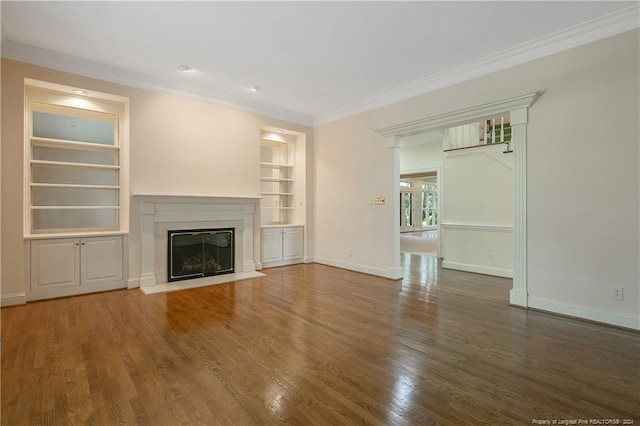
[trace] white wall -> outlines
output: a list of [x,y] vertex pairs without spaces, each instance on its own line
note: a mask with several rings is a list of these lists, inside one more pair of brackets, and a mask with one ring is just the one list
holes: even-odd
[[[639,133],[640,101],[639,38],[636,32],[619,37],[628,43],[605,41],[598,44],[602,48],[590,50],[594,56],[586,62],[580,52],[569,52],[564,61],[554,57],[548,64],[564,76],[561,84],[541,76],[541,82],[548,91],[531,111],[529,131],[528,166],[532,169],[528,176],[528,280],[531,305],[543,309],[556,310],[566,314],[640,327],[639,262]],[[614,301],[612,295],[612,287],[624,287],[624,302]],[[561,68],[574,62],[574,72]]]
[[372,204],[373,197],[388,197],[387,188],[388,179],[385,175],[386,152],[380,139],[372,130],[369,124],[359,119],[349,118],[314,129],[314,141],[318,138],[324,140],[322,144],[314,144],[316,195],[315,226],[321,225],[321,234],[316,231],[315,261],[327,264],[379,275],[385,275],[387,237],[386,218],[390,202],[382,206]]
[[513,153],[504,154],[504,145],[498,144],[445,153],[443,172],[443,199],[441,229],[441,252],[444,267],[507,277],[513,277],[513,168],[514,162]]
[[442,137],[435,139],[424,134],[411,136],[403,139],[403,146],[400,150],[400,173],[418,173],[427,170],[433,170],[442,167],[444,155]]
[[[395,197],[387,183],[392,179],[386,167],[388,153],[383,140],[374,130],[541,90],[545,93],[530,110],[528,127],[527,202],[528,226],[528,291],[533,306],[567,314],[638,328],[640,298],[639,245],[639,114],[639,33],[635,30],[387,106],[315,128],[316,190],[316,255],[319,260],[383,274],[389,266],[387,216],[392,214],[389,203],[383,207],[368,206],[368,197],[386,194],[387,198]],[[609,297],[612,284],[625,288],[625,300],[617,303]],[[605,212],[599,213],[598,204]]]

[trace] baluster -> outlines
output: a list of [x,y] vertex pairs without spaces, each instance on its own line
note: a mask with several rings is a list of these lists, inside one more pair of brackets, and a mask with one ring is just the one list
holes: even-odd
[[489,120],[485,120],[484,123],[484,144],[488,144],[489,136],[489,125],[490,121]]
[[500,135],[500,142],[503,143],[504,141],[504,116],[501,116],[501,120]]
[[472,144],[470,132],[470,125],[468,124],[464,125],[463,124],[464,134],[465,146],[471,146]]
[[491,142],[494,143],[496,142],[496,137],[495,139],[496,133],[495,123],[495,119],[494,117],[491,121],[492,125],[492,135]]

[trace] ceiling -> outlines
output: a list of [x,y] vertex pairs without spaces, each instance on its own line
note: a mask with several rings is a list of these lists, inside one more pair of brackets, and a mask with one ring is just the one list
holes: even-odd
[[[399,100],[636,27],[638,2],[241,2],[25,2],[1,1],[2,56],[129,85],[190,96],[308,125],[319,124]],[[192,67],[190,71],[182,72],[177,69],[180,64]],[[249,91],[252,86],[260,87],[257,92]]]

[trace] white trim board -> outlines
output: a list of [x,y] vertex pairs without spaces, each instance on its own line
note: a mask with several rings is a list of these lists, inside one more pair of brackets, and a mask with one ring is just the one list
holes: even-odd
[[477,156],[482,155],[494,161],[509,170],[513,170],[514,166],[513,157],[511,157],[514,151],[504,151],[506,144],[504,143],[499,143],[495,144],[490,144],[480,145],[459,149],[444,151],[444,158],[446,159],[464,156],[468,156],[473,155]]
[[513,278],[513,271],[508,269],[491,267],[480,265],[449,261],[442,261],[442,268],[462,271],[482,274],[487,275],[503,277],[508,278]]
[[460,229],[478,231],[483,231],[502,232],[509,233],[513,232],[513,225],[511,224],[490,223],[472,222],[464,222],[444,221],[439,223],[441,227],[447,229]]
[[528,300],[528,307],[543,311],[565,315],[579,319],[585,319],[601,323],[613,325],[632,329],[636,330],[640,330],[640,316],[631,314],[586,307],[554,301],[529,295]]
[[320,257],[314,257],[311,261],[315,263],[336,267],[342,269],[378,276],[386,278],[389,278],[387,271],[385,269],[372,267],[358,264],[331,259]]
[[3,295],[0,296],[0,306],[3,307],[24,304],[26,304],[27,300],[25,291],[20,293],[16,293]]

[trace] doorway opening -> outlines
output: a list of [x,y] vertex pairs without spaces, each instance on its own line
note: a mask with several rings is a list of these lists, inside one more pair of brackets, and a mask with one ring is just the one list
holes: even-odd
[[401,174],[400,179],[400,252],[426,256],[439,257],[439,235],[439,175],[438,170],[419,173]]
[[[384,137],[384,142],[388,151],[386,173],[390,183],[390,193],[394,193],[400,185],[400,150],[404,138],[423,133],[442,130],[477,120],[486,120],[497,114],[509,112],[511,141],[509,148],[514,154],[513,181],[513,287],[510,293],[510,304],[528,307],[527,282],[527,273],[526,180],[526,153],[528,110],[542,93],[540,91],[523,95],[475,106],[383,128],[375,131]],[[402,279],[404,270],[401,268],[399,212],[399,198],[391,197],[393,205],[387,218],[389,242],[387,256],[387,277],[393,279]],[[492,141],[496,141],[491,127]]]

